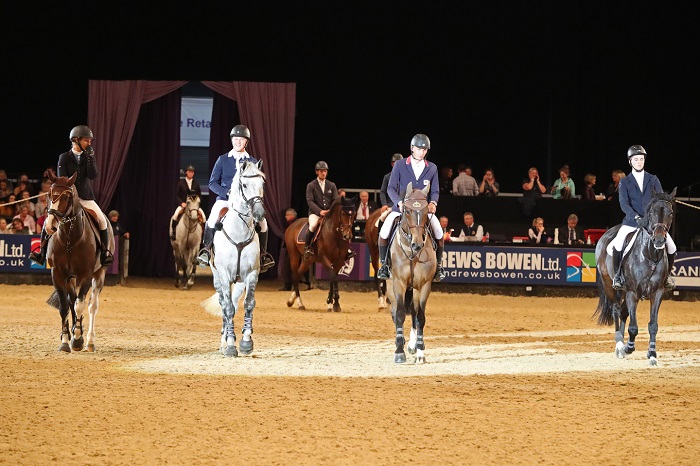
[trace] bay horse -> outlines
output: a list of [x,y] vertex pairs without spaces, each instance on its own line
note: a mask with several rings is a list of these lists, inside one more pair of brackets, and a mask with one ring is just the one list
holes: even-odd
[[202,237],[202,228],[200,223],[206,221],[206,217],[200,220],[199,210],[200,204],[200,198],[197,194],[187,196],[186,206],[178,221],[175,233],[176,239],[171,241],[175,264],[175,287],[185,290],[189,290],[194,285],[197,266],[197,257]]
[[[107,267],[100,264],[100,244],[98,226],[89,213],[82,207],[75,183],[77,176],[77,172],[70,177],[57,177],[49,172],[49,178],[52,183],[49,192],[49,202],[45,224],[46,231],[50,236],[47,243],[47,260],[50,267],[54,291],[47,301],[48,304],[58,309],[61,317],[60,352],[82,351],[95,352],[95,321],[99,306],[99,296],[104,286]],[[115,246],[111,223],[107,220],[109,241],[108,248],[113,254]],[[86,333],[83,327],[84,312],[87,306],[89,318]],[[90,299],[86,300],[87,294],[91,291]],[[72,327],[69,322],[69,314],[72,319]]]
[[392,265],[391,279],[394,298],[392,304],[392,319],[395,325],[395,344],[394,363],[406,363],[406,356],[404,350],[405,338],[403,329],[406,316],[410,311],[412,325],[408,345],[408,352],[415,355],[415,363],[425,363],[424,333],[426,304],[431,291],[432,281],[437,267],[436,246],[432,237],[427,197],[430,191],[430,186],[425,186],[422,190],[413,188],[410,182],[404,196],[399,225],[395,228],[389,249]]
[[378,308],[381,310],[386,309],[391,302],[387,295],[387,288],[386,281],[379,279],[376,275],[379,268],[379,249],[378,244],[380,225],[380,218],[384,212],[380,209],[376,209],[370,213],[370,215],[367,220],[364,233],[367,246],[369,250],[371,262],[375,275],[374,279],[378,300]]
[[[615,324],[615,353],[619,360],[635,351],[635,339],[638,333],[637,308],[639,301],[649,297],[650,303],[650,319],[648,324],[649,342],[647,357],[651,366],[657,365],[656,338],[658,327],[658,312],[665,293],[665,282],[670,273],[666,248],[666,241],[673,219],[673,204],[676,192],[676,187],[671,193],[655,192],[645,214],[636,230],[629,235],[625,242],[624,251],[621,267],[624,277],[624,290],[617,291],[612,288],[612,279],[615,275],[612,258],[607,252],[607,246],[615,237],[620,227],[619,224],[605,232],[596,245],[595,253],[597,268],[597,283],[599,294],[599,301],[593,317],[598,316],[598,323],[602,325]],[[630,321],[628,331],[629,337],[626,346],[624,342],[626,321],[629,316]]]
[[312,245],[315,254],[307,260],[303,259],[305,233],[308,229],[308,218],[299,218],[290,225],[285,232],[285,241],[290,261],[292,276],[292,292],[286,303],[288,307],[292,307],[296,301],[299,310],[305,310],[299,291],[299,283],[303,275],[313,263],[319,263],[330,273],[330,281],[329,290],[326,302],[328,311],[341,312],[341,307],[339,302],[338,273],[345,263],[349,244],[353,236],[353,224],[356,214],[354,199],[340,195],[331,205],[327,216],[320,219],[316,231],[315,240]]
[[[255,229],[256,224],[264,218],[265,212],[263,205],[265,182],[265,175],[262,171],[262,161],[256,162],[243,162],[232,181],[228,202],[228,210],[223,217],[221,230],[215,232],[210,263],[216,292],[200,304],[207,312],[222,317],[221,337],[219,350],[225,357],[237,357],[239,352],[244,355],[251,354],[254,348],[252,336],[253,330],[253,312],[256,304],[255,293],[260,271],[260,248],[259,239]],[[234,328],[234,319],[238,309],[240,298],[245,293],[243,305],[245,311],[241,341],[237,350],[236,345],[237,337]]]

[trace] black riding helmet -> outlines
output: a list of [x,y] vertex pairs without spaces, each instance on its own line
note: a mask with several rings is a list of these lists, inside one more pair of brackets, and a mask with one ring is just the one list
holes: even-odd
[[315,170],[329,170],[328,164],[324,161],[318,161],[315,166]]
[[74,138],[81,138],[81,137],[94,139],[93,133],[87,126],[83,125],[78,125],[73,128],[70,133],[69,139],[72,143]]
[[627,153],[628,161],[633,157],[637,155],[644,155],[646,159],[647,154],[644,148],[640,145],[633,145],[628,149]]
[[246,126],[242,125],[237,125],[232,128],[232,129],[230,133],[230,138],[237,137],[243,137],[249,140],[251,136],[250,131]]
[[399,160],[403,159],[403,158],[402,154],[398,153],[394,153],[391,158],[391,162],[392,164]]
[[411,146],[414,146],[419,148],[430,149],[430,141],[427,135],[418,133],[414,136],[411,141]]

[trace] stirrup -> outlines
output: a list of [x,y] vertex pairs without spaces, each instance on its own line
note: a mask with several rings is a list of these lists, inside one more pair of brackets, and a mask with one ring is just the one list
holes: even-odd
[[435,282],[441,282],[445,277],[446,279],[446,274],[442,266],[438,266],[432,281]]
[[275,266],[275,262],[271,255],[266,252],[261,255],[260,273],[266,272],[266,271]]
[[352,258],[356,257],[356,253],[353,249],[349,248],[348,251],[346,258],[346,260],[348,260]]
[[377,278],[383,280],[388,280],[390,277],[390,272],[389,268],[387,264],[383,264],[379,269],[377,272]]
[[666,281],[665,284],[665,289],[668,290],[672,290],[674,289],[676,285],[675,280],[673,277],[669,276]]
[[618,291],[623,290],[624,286],[624,284],[622,278],[618,275],[620,274],[616,274],[613,279],[612,286],[613,289]]
[[315,255],[311,246],[307,246],[304,251],[303,258],[303,260],[308,260]]
[[103,250],[102,252],[101,250],[100,261],[102,266],[107,266],[113,263],[114,262],[114,258],[112,253],[108,250]]
[[197,258],[198,262],[198,264],[201,268],[205,268],[209,266],[210,254],[209,250],[207,248],[203,248],[200,252]]
[[46,258],[45,257],[45,253],[43,252],[43,248],[38,248],[36,249],[30,253],[29,258],[36,263],[40,265],[45,265]]

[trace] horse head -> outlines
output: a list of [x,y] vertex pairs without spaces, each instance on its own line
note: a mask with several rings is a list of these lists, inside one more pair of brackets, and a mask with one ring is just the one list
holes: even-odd
[[335,226],[335,231],[340,232],[343,240],[347,241],[351,241],[353,237],[353,222],[354,224],[356,214],[355,203],[353,199],[342,196],[335,200],[331,208],[331,217]]
[[670,229],[673,219],[674,208],[673,204],[677,188],[675,188],[669,193],[652,191],[652,198],[649,204],[647,211],[640,224],[640,228],[644,229],[652,238],[652,243],[655,249],[663,249],[666,243],[666,239]]
[[[233,180],[233,185],[229,199],[231,202],[235,198],[235,194],[239,194],[245,209],[244,214],[251,215],[256,223],[262,220],[265,216],[265,212],[263,204],[265,181],[265,174],[261,171],[262,161],[254,162],[245,161],[242,164]],[[237,188],[235,191],[233,187]]]
[[198,221],[199,210],[201,202],[200,197],[195,194],[187,196],[186,205],[187,214],[191,221]]
[[77,172],[70,177],[55,177],[53,173],[49,173],[49,178],[52,183],[48,194],[49,200],[49,204],[47,210],[47,217],[45,221],[45,228],[48,234],[54,234],[58,229],[58,224],[62,222],[71,220],[82,210],[80,204],[77,190],[74,186],[77,176]]
[[412,183],[408,183],[402,206],[401,227],[401,232],[406,239],[410,241],[411,249],[415,255],[421,251],[426,240],[428,219],[428,204],[427,197],[429,193],[430,187],[426,186],[421,190],[417,188],[413,190]]

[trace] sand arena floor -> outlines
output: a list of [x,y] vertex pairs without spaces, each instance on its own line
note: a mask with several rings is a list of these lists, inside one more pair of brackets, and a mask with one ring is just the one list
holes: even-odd
[[[44,303],[53,287],[37,285],[0,285],[0,420],[0,463],[25,464],[312,464],[633,464],[695,465],[700,459],[700,306],[697,302],[664,301],[661,308],[657,367],[650,367],[646,358],[648,301],[641,303],[636,353],[621,361],[614,357],[613,327],[600,327],[591,319],[597,298],[539,298],[433,292],[427,305],[426,364],[393,364],[394,329],[389,312],[377,310],[376,293],[341,291],[342,313],[326,313],[325,290],[301,291],[307,311],[287,307],[278,282],[260,281],[253,326],[255,349],[251,357],[225,358],[218,353],[221,319],[204,311],[199,303],[214,293],[210,277],[200,276],[192,291],[176,291],[171,280],[129,278],[127,285],[105,287],[97,320],[97,353],[58,354],[60,326],[58,312]],[[243,311],[235,319],[239,336]]]

